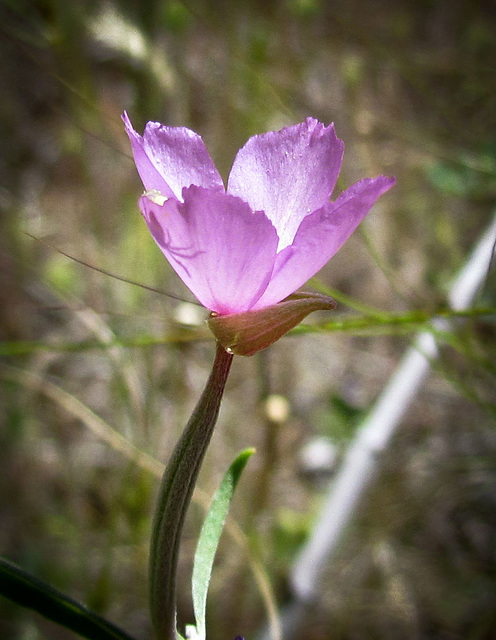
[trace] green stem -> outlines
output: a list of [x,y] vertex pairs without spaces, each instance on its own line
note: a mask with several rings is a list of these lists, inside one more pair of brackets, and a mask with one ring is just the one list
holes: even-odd
[[232,361],[233,356],[218,344],[217,351],[211,374],[202,395],[175,448],[162,478],[154,519],[150,550],[150,602],[151,614],[157,640],[176,640],[176,593],[177,569],[180,539],[185,517],[204,456],[212,435],[219,411],[225,385]]

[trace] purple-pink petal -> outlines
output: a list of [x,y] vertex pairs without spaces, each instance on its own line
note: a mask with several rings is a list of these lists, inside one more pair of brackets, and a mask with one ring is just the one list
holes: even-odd
[[146,190],[157,190],[167,197],[174,197],[181,200],[182,188],[194,185],[217,191],[224,191],[224,185],[222,179],[215,166],[201,137],[194,132],[186,128],[168,127],[156,122],[148,122],[142,137],[133,128],[126,113],[123,118],[130,139],[137,168]]
[[278,254],[269,286],[253,308],[258,309],[278,302],[291,294],[322,268],[342,246],[363,219],[380,196],[394,185],[395,179],[383,176],[373,179],[365,179],[352,186],[340,195],[336,201],[325,206],[306,217],[301,224],[296,234],[292,245]]
[[193,186],[182,191],[183,203],[171,198],[163,203],[157,198],[143,196],[140,201],[140,207],[154,239],[179,276],[205,307],[220,314],[236,313],[249,310],[258,300],[269,284],[276,254],[278,239],[275,229],[263,212],[253,212],[247,204],[236,197],[220,192]]
[[279,302],[295,291],[323,267],[349,237],[379,197],[394,184],[394,179],[383,176],[358,182],[343,193],[333,204],[330,200],[340,169],[345,144],[336,137],[333,124],[327,127],[311,117],[301,124],[250,138],[237,155],[229,179],[226,194],[222,180],[200,136],[188,129],[168,127],[155,122],[148,122],[142,137],[135,131],[126,113],[123,118],[131,143],[136,166],[147,192],[140,200],[140,206],[153,237],[177,273],[205,307],[222,315],[235,314],[264,308]]
[[339,174],[344,148],[343,142],[337,138],[332,124],[327,127],[311,117],[303,123],[250,138],[236,156],[229,178],[227,191],[248,202],[253,210],[263,210],[277,229],[279,237],[279,251],[291,244],[303,218],[325,205],[330,198]]
[[158,170],[153,164],[144,147],[144,142],[142,136],[135,131],[126,112],[121,115],[125,125],[126,131],[129,137],[136,167],[146,190],[157,190],[166,197],[174,197],[174,193]]

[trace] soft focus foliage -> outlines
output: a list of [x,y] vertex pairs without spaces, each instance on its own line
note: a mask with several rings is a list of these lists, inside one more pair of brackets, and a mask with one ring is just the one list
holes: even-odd
[[[67,258],[54,247],[96,267],[193,300],[149,237],[135,202],[140,186],[119,117],[126,108],[140,132],[149,119],[199,131],[225,181],[236,152],[251,135],[303,121],[307,115],[334,124],[347,149],[335,195],[364,176],[395,175],[398,182],[320,275],[314,286],[341,302],[332,325],[327,315],[311,318],[312,331],[301,329],[253,358],[235,360],[219,424],[201,476],[197,504],[189,518],[183,553],[179,613],[181,625],[194,619],[189,591],[192,556],[204,506],[236,452],[249,445],[258,448],[238,489],[233,514],[249,540],[232,523],[221,543],[208,603],[211,638],[253,637],[267,617],[268,597],[261,587],[261,562],[271,577],[279,606],[289,597],[287,578],[295,553],[311,529],[330,470],[311,471],[301,460],[303,445],[324,436],[342,451],[390,375],[414,331],[445,305],[447,286],[493,213],[496,193],[495,23],[492,2],[463,0],[406,2],[293,0],[224,2],[151,0],[3,2],[0,9],[0,177],[0,323],[2,358],[0,371],[1,553],[143,639],[151,637],[146,602],[146,567],[151,508],[160,471],[203,386],[214,352],[201,307],[130,285]],[[496,634],[495,530],[496,470],[494,317],[476,315],[441,338],[446,348],[384,461],[381,477],[349,534],[341,556],[327,571],[321,594],[298,637],[306,640],[380,638],[490,638]],[[64,631],[1,600],[0,636],[16,639],[70,638]],[[494,273],[479,296],[478,307],[495,308]],[[285,398],[288,408],[280,418],[266,410],[274,396]]]

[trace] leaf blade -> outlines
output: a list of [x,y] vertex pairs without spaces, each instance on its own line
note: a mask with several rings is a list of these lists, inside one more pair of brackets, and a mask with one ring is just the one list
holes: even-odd
[[206,640],[206,606],[207,594],[214,560],[226,518],[236,486],[248,460],[255,451],[252,447],[242,451],[233,462],[224,476],[216,493],[202,527],[195,554],[194,561],[192,583],[192,593],[198,640]]
[[131,636],[104,618],[89,610],[81,604],[4,558],[0,558],[0,594],[21,606],[35,611],[50,620],[73,631],[88,640],[134,640]]

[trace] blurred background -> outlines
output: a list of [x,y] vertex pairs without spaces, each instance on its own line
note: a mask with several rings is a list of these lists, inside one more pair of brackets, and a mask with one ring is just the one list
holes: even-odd
[[[382,0],[168,1],[1,0],[0,8],[0,470],[0,553],[116,622],[139,640],[152,637],[147,610],[147,546],[158,475],[201,392],[213,360],[214,344],[203,325],[204,315],[153,243],[136,207],[141,187],[119,115],[126,109],[139,132],[149,119],[191,128],[202,136],[225,179],[237,150],[252,135],[302,121],[308,115],[333,123],[347,147],[337,193],[364,176],[395,175],[398,183],[380,201],[350,241],[321,272],[316,287],[330,287],[350,297],[333,316],[341,320],[361,314],[361,305],[372,306],[391,318],[414,311],[430,314],[445,306],[450,283],[494,213],[496,196],[496,10],[492,0]],[[474,316],[441,337],[442,353],[381,464],[381,474],[348,530],[340,552],[326,568],[318,597],[296,631],[301,640],[422,639],[487,639],[496,637],[496,420],[494,315]],[[194,622],[189,590],[192,555],[206,504],[234,455],[247,445],[258,448],[240,483],[216,563],[209,599],[209,638],[256,637],[274,604],[282,609],[292,598],[288,577],[296,555],[310,533],[335,467],[421,324],[372,322],[360,331],[300,331],[252,358],[235,358],[220,418],[187,523],[182,550],[179,603],[179,625]],[[0,599],[0,636],[14,640],[69,639],[73,634]],[[495,309],[494,278],[488,277],[476,304]],[[183,301],[128,284],[97,269],[168,292]],[[317,465],[307,446],[317,441],[329,455]],[[331,318],[315,314],[306,321],[315,328]]]

